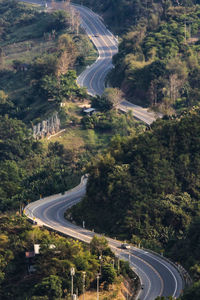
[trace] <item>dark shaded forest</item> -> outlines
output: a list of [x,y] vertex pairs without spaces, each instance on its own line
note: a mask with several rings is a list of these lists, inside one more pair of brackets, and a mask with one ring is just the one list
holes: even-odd
[[[195,232],[195,227],[199,221],[200,212],[199,208],[200,172],[200,161],[199,157],[200,149],[200,112],[198,108],[177,119],[166,119],[156,121],[149,130],[135,138],[127,138],[119,137],[115,139],[104,156],[99,156],[89,168],[89,177],[86,196],[82,202],[72,209],[72,214],[75,220],[79,223],[86,219],[86,226],[101,232],[105,232],[122,240],[130,240],[132,243],[159,251],[164,248],[171,257],[175,257],[189,268],[196,266],[194,274],[198,273],[199,258],[197,254],[200,250],[198,240],[190,233],[194,230],[194,235],[199,237],[199,231]],[[177,250],[182,244],[182,256]],[[189,250],[192,255],[188,256]]]

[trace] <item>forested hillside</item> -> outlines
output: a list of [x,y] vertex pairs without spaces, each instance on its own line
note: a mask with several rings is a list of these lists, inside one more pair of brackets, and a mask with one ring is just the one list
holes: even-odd
[[65,149],[63,145],[57,142],[46,145],[33,139],[32,126],[56,111],[65,123],[67,116],[60,106],[62,100],[70,101],[72,96],[79,100],[85,92],[78,88],[76,81],[76,73],[71,69],[79,58],[84,60],[79,49],[87,49],[87,41],[82,34],[75,43],[72,37],[74,33],[74,29],[70,27],[70,17],[65,11],[53,11],[49,13],[27,4],[19,3],[15,1],[0,1],[0,17],[1,21],[0,44],[0,169],[0,212],[11,210],[18,210],[30,201],[38,199],[44,196],[64,191],[79,183],[81,172],[77,173],[77,153]]
[[[109,285],[114,283],[119,286],[123,280],[122,276],[127,277],[135,277],[135,274],[129,269],[128,264],[121,261],[117,263],[117,259],[108,247],[107,241],[103,238],[98,238],[94,237],[89,247],[80,242],[60,236],[37,227],[33,228],[30,223],[22,217],[10,215],[9,217],[1,216],[0,221],[0,299],[31,300],[43,300],[70,299],[71,285],[71,280],[70,269],[73,267],[75,271],[74,278],[74,293],[78,288],[79,296],[83,291],[83,276],[85,276],[85,291],[96,288],[96,275],[100,269],[99,251],[101,251],[102,258],[101,263],[102,276],[100,280],[101,287],[107,289]],[[40,245],[39,252],[34,251],[34,244]],[[115,296],[119,292],[115,289]],[[138,278],[135,286],[138,284]]]
[[111,75],[111,82],[115,85],[121,87],[132,102],[159,109],[162,113],[170,115],[199,103],[199,50],[199,30],[200,26],[199,17],[200,10],[199,6],[185,7],[169,6],[166,10],[159,14],[154,13],[147,18],[141,18],[135,26],[129,29],[123,37],[119,47],[119,52],[114,58],[115,68]]
[[80,2],[103,14],[106,21],[116,32],[121,33],[125,31],[133,25],[137,24],[138,20],[141,18],[145,19],[150,17],[154,17],[162,13],[165,13],[167,9],[171,6],[181,6],[190,7],[193,5],[200,4],[199,0],[179,0],[181,1],[173,0],[169,0],[165,1],[159,0],[153,0],[149,1],[145,0],[103,0],[105,1],[97,0],[76,0],[76,2]]
[[115,67],[112,71],[110,77],[110,81],[113,86],[120,87],[131,102],[144,106],[150,106],[155,109],[160,111],[164,114],[171,115],[184,110],[199,103],[199,37],[200,22],[199,17],[200,12],[199,1],[163,1],[159,0],[155,1],[121,1],[99,1],[85,0],[84,3],[91,6],[101,13],[108,24],[119,36],[119,53],[114,57],[113,62]]
[[[49,114],[55,111],[61,112],[60,103],[63,99],[69,99],[73,94],[80,98],[81,92],[75,82],[76,76],[75,71],[69,70],[69,64],[73,65],[79,54],[69,57],[68,63],[62,63],[67,51],[76,47],[70,36],[61,31],[69,29],[69,17],[65,12],[55,11],[50,14],[28,5],[18,3],[14,1],[0,1],[1,32],[0,37],[0,147],[0,212],[16,209],[18,210],[28,202],[53,193],[61,192],[79,183],[80,174],[76,173],[76,154],[64,149],[64,146],[58,143],[50,143],[48,147],[32,138],[32,127],[34,120],[39,121]],[[12,56],[16,50],[18,60],[11,60]],[[49,97],[55,97],[55,101],[48,102]],[[35,47],[40,50],[35,53]],[[40,46],[44,47],[42,52]]]
[[[199,264],[199,258],[192,254],[199,253],[199,244],[185,239],[187,230],[195,230],[191,224],[196,217],[200,216],[199,202],[200,178],[200,161],[199,157],[200,149],[200,112],[198,107],[179,119],[159,120],[153,124],[151,129],[136,138],[116,138],[105,155],[99,157],[89,168],[89,178],[86,196],[82,202],[72,209],[73,218],[80,223],[86,219],[86,226],[113,236],[117,236],[122,240],[126,239],[130,240],[136,245],[140,244],[145,247],[160,250],[167,247],[171,243],[176,245],[178,239],[187,244],[189,248],[182,248],[183,258],[188,255],[187,249],[192,249],[187,267],[192,265]],[[180,252],[176,252],[176,256],[181,262],[186,263],[181,257]],[[186,236],[191,240],[191,233]]]
[[[0,155],[0,187],[1,191],[0,198],[0,211],[5,211],[15,209],[43,196],[61,192],[70,188],[78,183],[84,166],[93,154],[104,148],[114,133],[119,132],[125,136],[135,132],[135,122],[132,115],[119,115],[113,111],[99,113],[95,116],[83,116],[82,109],[79,105],[84,106],[83,101],[89,104],[85,90],[77,86],[75,69],[79,69],[88,63],[88,55],[94,52],[93,46],[83,33],[77,34],[71,23],[69,12],[53,10],[50,13],[36,7],[14,1],[0,1],[0,15],[2,24],[0,38]],[[66,136],[58,141],[42,143],[33,139],[33,126],[50,116],[56,111],[60,119],[62,129],[66,129]]]
[[[173,237],[181,236],[194,216],[199,214],[199,208],[198,208],[200,180],[199,175],[200,162],[199,158],[200,144],[199,136],[200,130],[200,121],[199,110],[195,110],[178,120],[160,120],[153,124],[152,129],[135,138],[116,138],[111,145],[105,156],[101,156],[90,166],[89,170],[90,174],[87,191],[87,196],[76,212],[76,216],[80,221],[85,220],[87,213],[87,221],[88,225],[96,224],[97,230],[105,230],[113,235],[117,234],[123,238],[131,239],[133,235],[138,235],[144,242],[148,240],[160,246],[164,245]],[[106,210],[106,214],[102,213]],[[94,210],[98,207],[97,211]]]
[[[8,111],[10,116],[15,117],[25,122],[29,126],[42,120],[56,111],[61,112],[60,103],[73,97],[79,99],[85,94],[85,90],[77,87],[76,80],[76,72],[74,70],[84,66],[87,53],[91,51],[91,46],[84,34],[77,35],[77,27],[71,25],[71,18],[68,11],[60,10],[52,10],[51,13],[30,5],[17,2],[18,1],[0,1],[0,15],[1,21],[0,44],[0,88],[7,96],[8,100],[13,103],[13,109]],[[8,113],[5,109],[3,113]]]
[[72,187],[74,185],[79,182],[79,177],[76,172],[75,155],[70,151],[65,150],[62,144],[56,143],[50,143],[47,150],[40,142],[34,140],[31,135],[31,133],[21,121],[4,116],[0,118],[0,180],[0,212],[14,209],[18,209],[29,201],[38,199],[42,196],[60,192]]

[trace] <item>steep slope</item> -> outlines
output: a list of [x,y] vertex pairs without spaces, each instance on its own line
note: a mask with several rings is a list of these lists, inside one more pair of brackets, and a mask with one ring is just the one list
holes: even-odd
[[142,135],[136,138],[128,138],[115,140],[105,155],[99,157],[89,168],[90,173],[87,190],[87,194],[84,200],[73,212],[74,218],[80,222],[87,219],[87,225],[100,231],[107,232],[115,236],[118,234],[121,238],[134,239],[136,234],[142,243],[149,246],[163,246],[172,238],[181,237],[194,216],[200,213],[198,206],[200,181],[200,161],[199,157],[200,149],[200,142],[199,138],[200,130],[200,119],[199,110],[197,110],[179,119],[171,120],[160,120],[153,124],[151,131],[147,131]]

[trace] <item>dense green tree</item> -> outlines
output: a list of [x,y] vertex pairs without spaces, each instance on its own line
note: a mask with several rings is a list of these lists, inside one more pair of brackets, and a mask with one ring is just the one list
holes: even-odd
[[197,282],[192,285],[192,287],[191,287],[185,291],[183,297],[181,297],[181,299],[186,300],[195,299],[193,300],[198,300],[200,296],[200,281]]
[[107,98],[103,96],[98,96],[98,95],[92,99],[92,107],[97,108],[99,110],[104,112],[107,111],[111,110],[113,107],[113,105],[111,101]]
[[106,266],[105,264],[102,268],[102,281],[106,281],[109,284],[113,284],[116,278],[116,272],[112,265],[108,264]]
[[60,299],[62,295],[62,289],[61,280],[58,276],[52,275],[50,275],[50,276],[43,279],[41,283],[37,284],[35,287],[35,293],[40,296],[46,295],[49,297],[47,298],[53,300],[57,299]]
[[100,237],[94,236],[91,241],[90,244],[90,248],[92,253],[98,255],[96,256],[102,255],[103,252],[107,250],[108,246],[108,242],[105,237]]
[[58,10],[60,11],[56,11],[51,14],[51,18],[52,20],[50,24],[48,24],[47,29],[48,31],[55,30],[57,31],[62,30],[68,27],[69,25],[69,16],[66,11],[62,10]]
[[4,91],[0,90],[0,115],[2,115],[2,116],[6,114],[10,114],[8,113],[12,112],[12,109],[14,105],[13,104],[8,98],[8,96]]
[[[72,209],[75,218],[80,222],[86,219],[88,226],[95,226],[97,230],[104,230],[114,235],[118,232],[120,237],[125,238],[130,238],[134,235],[138,235],[143,238],[145,243],[148,240],[158,245],[166,245],[170,239],[177,237],[182,237],[193,217],[200,212],[196,209],[195,203],[199,198],[199,158],[198,154],[199,150],[199,110],[197,110],[179,120],[160,120],[152,125],[152,130],[148,131],[136,138],[129,138],[116,144],[113,144],[114,148],[109,149],[107,154],[98,158],[97,162],[92,163],[89,169],[91,175],[89,179],[87,190],[87,196],[77,208]],[[87,211],[87,218],[85,214]]]

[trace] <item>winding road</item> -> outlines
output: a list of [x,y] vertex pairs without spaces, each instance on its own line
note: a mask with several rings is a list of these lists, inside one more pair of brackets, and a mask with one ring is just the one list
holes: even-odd
[[[138,294],[137,299],[146,300],[152,300],[159,296],[171,296],[178,297],[184,287],[184,283],[177,268],[163,258],[142,249],[136,248],[131,246],[130,250],[124,250],[120,248],[121,242],[113,239],[107,238],[110,246],[117,256],[121,258],[129,261],[130,265],[140,278],[141,283],[143,287]],[[44,226],[71,237],[89,243],[95,233],[75,225],[67,221],[64,217],[64,211],[79,202],[85,194],[87,179],[82,177],[80,185],[62,195],[60,194],[51,196],[31,203],[25,207],[24,214],[30,219],[34,221],[39,225]],[[79,5],[74,5],[75,8],[79,10],[82,20],[82,25],[99,52],[99,57],[95,63],[79,76],[78,83],[82,86],[86,86],[89,92],[93,95],[98,94],[103,94],[105,78],[108,72],[112,67],[112,57],[117,51],[117,41],[113,35],[106,28],[101,21],[100,17],[87,8]],[[151,113],[124,100],[120,105],[120,109],[125,111],[132,109],[135,116],[150,125],[155,120],[155,116]],[[41,4],[41,1],[34,0],[29,2]]]
[[80,86],[85,86],[91,95],[102,95],[104,91],[105,87],[105,79],[108,73],[113,67],[112,62],[112,58],[118,51],[118,44],[117,40],[114,36],[105,26],[101,21],[99,16],[89,9],[83,6],[76,5],[75,8],[79,11],[82,22],[81,26],[86,32],[90,39],[93,43],[98,51],[99,56],[95,63],[88,68],[78,77],[77,81]]
[[[108,73],[113,67],[112,61],[112,57],[118,52],[118,42],[114,35],[109,31],[103,23],[98,15],[91,10],[86,7],[78,5],[73,5],[73,7],[79,11],[82,22],[81,25],[83,29],[84,29],[95,46],[99,54],[99,56],[95,63],[89,67],[78,77],[77,82],[81,87],[86,87],[89,94],[93,95],[102,95],[104,91],[105,87],[105,80]],[[144,122],[149,125],[158,118],[163,116],[161,114],[157,114],[147,109],[131,103],[125,100],[123,100],[118,106],[119,109],[124,112],[131,110],[134,116],[138,119]]]
[[[152,300],[159,296],[167,296],[171,295],[175,297],[179,296],[183,288],[184,284],[182,279],[177,269],[170,263],[161,257],[139,248],[133,247],[129,250],[124,250],[120,248],[122,242],[108,238],[107,239],[111,248],[120,259],[128,260],[131,266],[135,272],[140,278],[141,283],[143,287],[138,294],[137,299],[146,300]],[[47,227],[63,234],[87,243],[90,242],[95,233],[93,232],[77,226],[71,223],[64,218],[64,214],[66,210],[80,201],[85,194],[87,178],[82,178],[80,185],[62,195],[60,194],[48,197],[31,203],[25,207],[24,212],[27,217],[37,223],[38,225]]]
[[[99,16],[90,9],[84,6],[76,4],[70,6],[75,9],[79,12],[81,20],[81,26],[85,31],[96,48],[99,55],[96,61],[83,72],[77,79],[77,83],[82,87],[86,87],[89,94],[93,96],[96,95],[102,95],[104,91],[105,87],[105,79],[108,73],[113,67],[112,61],[112,57],[118,52],[118,42],[114,35],[109,31],[103,23],[100,16]],[[158,118],[162,117],[162,115],[136,105],[125,100],[124,100],[117,106],[121,111],[126,112],[130,110],[132,111],[134,117],[140,120],[149,125]],[[44,3],[47,3],[47,9],[51,9],[51,1],[31,0],[19,0],[23,2],[27,2],[35,4],[44,5]],[[58,9],[63,9],[63,2],[56,2]]]

